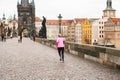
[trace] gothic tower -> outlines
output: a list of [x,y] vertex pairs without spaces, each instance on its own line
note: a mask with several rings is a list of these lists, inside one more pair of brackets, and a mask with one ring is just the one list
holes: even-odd
[[115,10],[116,12],[116,10],[112,8],[112,0],[107,0],[107,6],[105,10],[103,10],[103,17],[113,18],[116,17]]
[[21,0],[19,3],[19,0],[17,4],[18,18],[18,35],[22,34],[23,31],[24,36],[30,36],[32,34],[31,31],[32,33],[34,29],[35,31],[35,7],[34,0],[31,1],[31,2],[28,0]]

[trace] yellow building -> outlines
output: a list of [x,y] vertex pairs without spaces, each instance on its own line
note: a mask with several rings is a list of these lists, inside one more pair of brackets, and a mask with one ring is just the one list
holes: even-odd
[[82,44],[91,44],[92,38],[91,40],[92,36],[92,27],[88,19],[86,18],[82,26]]

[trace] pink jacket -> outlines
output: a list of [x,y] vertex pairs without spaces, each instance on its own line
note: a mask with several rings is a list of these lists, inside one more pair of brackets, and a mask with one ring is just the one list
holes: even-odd
[[60,37],[58,37],[56,41],[56,46],[57,48],[62,47],[66,46],[65,45],[65,41],[64,38]]

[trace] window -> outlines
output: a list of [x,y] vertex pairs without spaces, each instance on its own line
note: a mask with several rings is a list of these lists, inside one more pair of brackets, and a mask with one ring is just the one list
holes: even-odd
[[103,39],[103,34],[102,37]]
[[118,38],[120,38],[120,34],[118,34]]
[[101,29],[101,26],[99,26],[99,29]]
[[26,13],[26,15],[29,15],[29,13]]
[[103,25],[102,28],[103,30]]
[[23,13],[20,13],[20,15],[23,15]]
[[113,13],[111,11],[110,15],[113,16]]

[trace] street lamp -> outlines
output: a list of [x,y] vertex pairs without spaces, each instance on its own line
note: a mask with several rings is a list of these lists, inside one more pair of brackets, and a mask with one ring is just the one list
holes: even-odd
[[60,13],[58,17],[59,23],[59,32],[61,35],[61,23],[62,17]]

